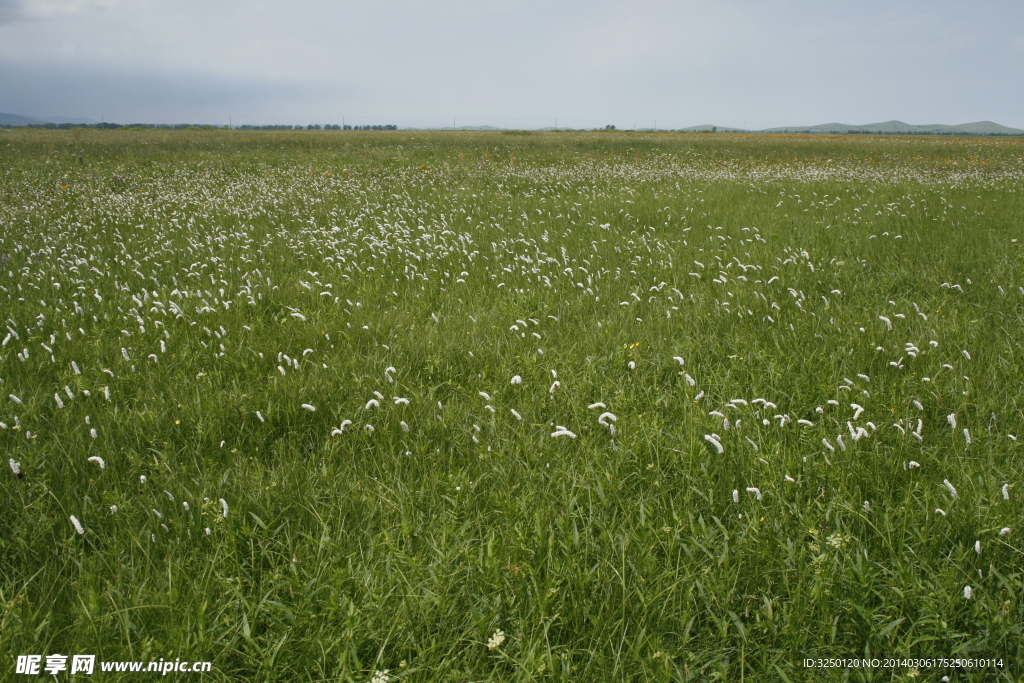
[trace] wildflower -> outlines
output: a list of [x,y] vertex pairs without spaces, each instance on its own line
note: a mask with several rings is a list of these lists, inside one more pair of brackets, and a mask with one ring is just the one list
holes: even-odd
[[518,420],[522,420],[522,416],[514,409],[510,409],[510,411],[514,417]]
[[85,531],[83,527],[77,518],[73,514],[69,518],[76,531],[80,535],[84,535]]
[[974,546],[974,551],[979,555],[981,554],[982,548],[980,540],[976,540],[976,542]]
[[9,399],[15,403],[21,405],[23,404],[21,399],[17,396],[13,394],[9,394]]
[[393,397],[394,405],[409,405],[410,401],[408,398],[398,397]]
[[823,438],[822,441],[823,445],[831,452],[835,452],[835,449],[829,442],[826,438]]
[[599,402],[588,405],[588,409],[605,408],[606,408],[606,404]]
[[795,481],[795,479],[788,475],[784,475],[786,476],[784,477],[787,482],[794,483]]
[[264,424],[265,420],[260,411],[256,411],[256,415],[260,422]]
[[1005,482],[1001,489],[1002,496],[1004,500],[1010,500],[1009,491],[1009,484]]
[[366,424],[364,427],[365,431],[372,433],[376,430],[375,429],[372,424]]
[[705,395],[705,393],[703,390],[696,395],[694,400],[697,401],[701,400]]
[[59,395],[55,392],[54,397],[55,401],[59,409],[63,409],[65,406]]
[[117,513],[118,507],[117,505],[111,505],[109,509],[111,514]]
[[86,460],[90,462],[94,462],[98,464],[101,470],[105,470],[105,462],[101,457],[97,456],[91,456]]
[[704,435],[704,439],[713,445],[716,449],[719,454],[724,454],[724,449],[719,440],[712,435]]
[[673,357],[673,359],[681,366],[683,366],[685,362],[683,358],[678,356]]
[[606,427],[610,427],[609,420],[613,422],[617,421],[617,417],[613,414],[609,412],[604,412],[599,416],[598,420],[599,424]]
[[494,632],[494,634],[488,639],[487,646],[489,650],[496,650],[503,644],[506,638],[505,633],[499,629]]
[[568,430],[564,427],[556,424],[556,431],[551,434],[551,437],[567,436],[574,439],[576,438],[576,434]]
[[739,494],[738,490],[733,490],[732,493],[732,498],[734,503],[739,503]]
[[212,532],[210,528],[208,528],[208,527],[204,529],[206,535],[211,535]]
[[364,407],[365,410],[369,410],[370,408],[379,407],[379,402],[375,399],[370,399],[366,404]]
[[999,536],[1004,536],[1010,533],[1012,528],[1008,527],[1003,527],[999,532]]
[[958,495],[957,490],[949,481],[950,480],[944,478],[943,483],[950,492],[952,498],[956,499]]
[[282,366],[278,365],[277,369],[282,376],[284,376],[287,374],[285,370]]
[[182,505],[184,510],[187,511],[191,510],[190,509],[190,506],[188,502],[187,501],[183,501]]
[[560,387],[560,382],[556,379],[552,384],[549,389],[549,394],[553,394],[556,389]]
[[522,380],[521,376],[517,375],[516,375],[511,378],[511,379],[510,383],[513,385],[517,385],[521,384]]
[[477,393],[479,394],[478,395],[485,399],[483,400],[490,401],[491,397],[485,392],[481,391]]
[[222,506],[222,514],[225,519],[228,517],[229,512],[229,508],[228,504],[225,499],[221,498],[219,500]]
[[962,353],[964,357],[968,360],[971,360],[971,356],[967,350],[962,350]]
[[97,430],[95,428],[91,428],[90,431],[90,436],[95,440],[98,436]]
[[317,410],[316,409],[313,405],[309,404],[302,404],[301,407],[311,412],[315,412]]
[[756,500],[762,500],[762,493],[758,488],[754,487],[747,487],[745,490],[749,493],[754,493]]
[[891,331],[893,328],[892,324],[890,319],[884,316],[878,316],[878,319],[882,321],[886,324],[888,330]]
[[158,519],[162,519],[163,515],[158,511],[159,510],[153,509],[151,510]]
[[863,502],[863,508],[864,512],[869,513],[870,513],[871,509],[870,502],[866,500],[864,501]]
[[916,399],[912,401],[913,405],[920,411],[923,411],[923,405]]
[[836,439],[839,446],[842,451],[844,452],[846,451],[846,447],[841,435],[837,435]]
[[917,468],[921,466],[918,462],[911,460],[908,464],[908,469],[912,469]]
[[971,437],[968,429],[964,427],[963,432],[966,444],[971,444]]
[[939,508],[935,508],[935,513],[940,514],[945,517],[947,514],[945,511]]
[[387,683],[390,681],[389,670],[380,671],[376,669],[371,679],[370,683]]
[[963,595],[964,599],[969,600],[972,598],[972,587],[968,585],[963,588]]
[[122,355],[124,359],[126,362],[130,362],[131,360],[129,355],[127,351],[123,346],[121,349]]
[[147,479],[146,475],[140,475],[139,480],[141,485],[143,485],[146,483]]

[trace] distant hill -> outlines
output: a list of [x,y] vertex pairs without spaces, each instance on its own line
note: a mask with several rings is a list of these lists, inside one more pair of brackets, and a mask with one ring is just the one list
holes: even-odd
[[40,124],[45,122],[43,120],[7,113],[0,113],[0,125],[25,126],[32,124]]
[[56,116],[32,117],[6,113],[0,113],[0,125],[22,126],[35,125],[46,123],[63,124],[63,123],[74,124],[95,124],[100,122],[94,119],[87,117],[78,117]]
[[1006,127],[990,121],[985,121],[952,125],[936,124],[915,125],[896,120],[862,125],[854,125],[838,123],[829,123],[812,126],[790,126],[766,129],[758,132],[769,133],[902,133],[910,134],[917,133],[947,134],[994,135],[1024,135],[1024,130]]

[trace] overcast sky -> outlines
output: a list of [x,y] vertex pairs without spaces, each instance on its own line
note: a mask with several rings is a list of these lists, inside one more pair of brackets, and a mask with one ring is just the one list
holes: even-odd
[[680,127],[706,123],[749,128],[834,122],[861,124],[896,119],[916,124],[992,121],[1024,129],[1024,2],[1020,0],[862,0],[853,3],[828,0],[492,0],[292,0],[0,0],[0,112],[37,116],[85,116],[119,122],[268,123],[390,123],[405,125],[472,125],[565,126]]

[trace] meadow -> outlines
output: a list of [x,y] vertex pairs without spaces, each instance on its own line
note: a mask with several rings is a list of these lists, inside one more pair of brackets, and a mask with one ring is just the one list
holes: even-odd
[[[212,672],[172,674],[181,681],[894,681],[1020,681],[1024,675],[1024,460],[1024,253],[1024,139],[998,138],[589,133],[122,131],[0,130],[0,444],[0,680],[34,680],[14,672],[16,655],[95,654],[98,660],[208,660]],[[804,659],[898,659],[892,666],[805,667]],[[139,681],[155,674],[99,673],[97,679]]]

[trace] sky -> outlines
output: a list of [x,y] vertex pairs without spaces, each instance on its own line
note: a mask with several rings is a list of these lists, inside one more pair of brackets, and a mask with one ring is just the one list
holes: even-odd
[[291,0],[0,0],[0,112],[42,117],[86,117],[113,122],[251,124],[394,124],[404,127],[458,126],[676,128],[705,124],[751,129],[829,123],[864,124],[897,119],[914,124],[952,124],[986,120],[1024,129],[1024,3],[1020,0],[860,0],[630,0]]

